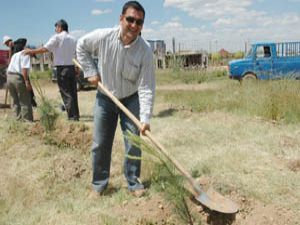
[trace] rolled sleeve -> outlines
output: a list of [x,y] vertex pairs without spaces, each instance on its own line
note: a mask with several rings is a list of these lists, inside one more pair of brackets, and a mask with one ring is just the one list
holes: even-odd
[[153,60],[153,54],[151,50],[150,49],[144,57],[144,61],[143,65],[141,69],[141,76],[140,83],[138,88],[140,107],[140,122],[150,124],[150,120],[152,115],[154,102],[155,90],[155,76]]
[[90,77],[99,74],[98,72],[97,65],[95,65],[95,63],[93,59],[93,55],[95,58],[98,54],[98,51],[100,42],[100,38],[101,34],[99,30],[96,30],[84,36],[78,40],[76,49],[77,59],[78,61],[81,65],[84,72],[84,77]]

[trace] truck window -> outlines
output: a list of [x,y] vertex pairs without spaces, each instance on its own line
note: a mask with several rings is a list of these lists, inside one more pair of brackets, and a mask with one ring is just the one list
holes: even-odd
[[266,58],[271,57],[271,53],[270,46],[258,46],[256,50],[256,57],[259,58]]
[[252,57],[252,46],[247,53],[246,56],[246,58]]
[[270,46],[264,46],[264,57],[271,57],[271,53]]

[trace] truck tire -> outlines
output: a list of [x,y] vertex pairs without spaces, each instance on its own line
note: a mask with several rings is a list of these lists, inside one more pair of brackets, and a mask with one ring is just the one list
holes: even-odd
[[248,73],[244,75],[240,81],[241,84],[246,83],[252,83],[258,80],[257,79],[257,78],[255,74],[251,73]]
[[243,76],[242,80],[253,80],[251,81],[257,80],[257,78],[255,74],[252,73],[248,73]]

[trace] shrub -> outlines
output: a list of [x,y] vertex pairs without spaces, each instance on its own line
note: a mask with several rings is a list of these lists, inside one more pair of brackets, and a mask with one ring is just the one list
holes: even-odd
[[40,122],[41,124],[44,128],[46,132],[48,132],[52,131],[55,127],[56,122],[59,114],[58,113],[50,100],[46,98],[45,94],[37,80],[35,80],[34,83],[38,93],[41,102],[38,106],[38,111],[40,118]]

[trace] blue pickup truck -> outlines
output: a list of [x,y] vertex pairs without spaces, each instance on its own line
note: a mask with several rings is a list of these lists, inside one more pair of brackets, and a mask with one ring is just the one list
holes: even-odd
[[241,80],[250,79],[259,79],[263,80],[274,79],[300,79],[300,42],[295,42],[273,43],[266,42],[262,43],[258,43],[252,44],[252,47],[243,59],[234,60],[229,62],[229,77],[233,79]]

